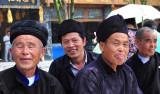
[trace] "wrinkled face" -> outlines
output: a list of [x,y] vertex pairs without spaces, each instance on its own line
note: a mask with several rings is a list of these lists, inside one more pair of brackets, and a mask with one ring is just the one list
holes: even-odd
[[13,43],[14,47],[9,49],[11,50],[10,51],[15,61],[17,67],[20,71],[23,70],[29,70],[36,69],[36,66],[39,62],[41,57],[42,58],[43,57],[46,50],[46,48],[42,47],[41,42],[39,39],[31,35],[21,35],[17,37],[16,37],[14,41],[14,45]]
[[127,35],[123,33],[114,33],[104,42],[100,42],[100,48],[102,52],[102,57],[105,62],[112,67],[116,67],[118,65],[122,65],[125,60],[126,57],[129,51],[129,40],[128,35]]
[[65,54],[66,54],[71,58],[77,58],[82,55],[84,55],[81,53],[84,53],[84,48],[82,47],[84,47],[86,42],[86,38],[85,37],[83,41],[82,39],[79,35],[79,34],[75,32],[70,32],[72,33],[67,33],[66,35],[62,36],[62,45],[65,52]]
[[143,57],[149,57],[153,55],[154,55],[155,51],[155,50],[157,47],[157,36],[155,32],[144,32],[142,40],[140,41],[136,39],[136,41],[135,42],[138,47],[139,51],[138,53]]

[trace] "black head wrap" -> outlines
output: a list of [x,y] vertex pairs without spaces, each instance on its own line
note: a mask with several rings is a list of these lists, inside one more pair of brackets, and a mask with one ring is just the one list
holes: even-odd
[[44,25],[43,24],[38,22],[39,21],[30,20],[26,20],[24,21],[20,21],[13,24],[10,31],[10,42],[12,43],[15,38],[20,35],[32,35],[36,37],[42,41],[44,47],[46,46],[48,38],[48,32]]
[[125,21],[121,15],[116,15],[112,16],[104,20],[99,26],[96,33],[98,41],[98,42],[102,41],[103,43],[106,39],[110,38],[108,37],[110,36],[114,33],[118,32],[127,34],[128,36],[128,33]]
[[80,33],[84,38],[85,36],[85,25],[83,23],[75,21],[76,20],[69,19],[64,21],[60,24],[58,32],[58,37],[61,41],[61,37],[68,33],[73,32],[75,32]]

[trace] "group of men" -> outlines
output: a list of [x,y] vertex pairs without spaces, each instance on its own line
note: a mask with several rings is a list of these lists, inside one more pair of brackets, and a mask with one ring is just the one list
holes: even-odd
[[126,58],[129,52],[129,37],[128,32],[125,21],[121,15],[115,15],[104,20],[98,27],[96,33],[100,49],[102,53],[100,55],[90,51],[85,50],[84,47],[86,42],[85,31],[85,27],[83,23],[70,19],[63,21],[60,25],[58,31],[58,37],[65,52],[65,55],[60,57],[53,61],[49,69],[49,73],[45,72],[37,67],[37,65],[42,57],[44,56],[46,49],[45,47],[47,43],[48,36],[48,32],[46,28],[40,23],[36,21],[30,20],[16,22],[11,28],[10,34],[10,41],[12,45],[10,51],[15,61],[16,65],[9,69],[0,72],[0,94],[160,94],[159,68],[160,62],[160,54],[155,51],[157,44],[157,36],[154,30],[148,27],[139,28],[136,34],[135,42],[138,48],[137,52],[131,57],[126,61]]

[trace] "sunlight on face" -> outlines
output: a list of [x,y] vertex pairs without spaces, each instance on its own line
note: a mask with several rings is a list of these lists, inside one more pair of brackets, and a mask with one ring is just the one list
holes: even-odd
[[125,60],[126,57],[129,51],[129,40],[128,35],[127,35],[123,33],[114,33],[104,42],[100,42],[100,48],[102,52],[102,57],[106,63],[110,65],[112,68],[112,66],[115,67],[118,65],[122,65]]
[[28,70],[36,68],[36,67],[40,60],[41,57],[42,59],[42,55],[43,57],[46,49],[47,48],[42,48],[41,43],[41,42],[38,38],[31,35],[21,35],[17,37],[16,37],[14,41],[14,47],[10,49],[10,51],[12,54],[15,61],[16,65],[19,70]]
[[86,38],[83,39],[85,40],[82,39],[78,33],[74,32],[70,33],[65,34],[67,35],[62,36],[62,45],[65,52],[70,58],[77,58],[81,55],[82,55],[83,52],[84,54],[84,47],[86,42]]

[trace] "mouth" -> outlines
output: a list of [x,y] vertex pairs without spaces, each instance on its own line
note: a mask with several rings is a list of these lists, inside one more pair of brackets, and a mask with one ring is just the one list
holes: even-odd
[[28,58],[22,58],[19,60],[27,61],[28,60],[32,60]]
[[76,52],[76,50],[69,50],[69,52]]
[[151,52],[152,50],[152,52],[156,50],[154,49],[150,49]]
[[76,54],[77,50],[76,49],[72,49],[67,51],[70,53],[68,54],[72,55]]
[[121,55],[117,55],[115,56],[119,59],[123,59],[124,57],[124,55],[123,55],[119,54]]

